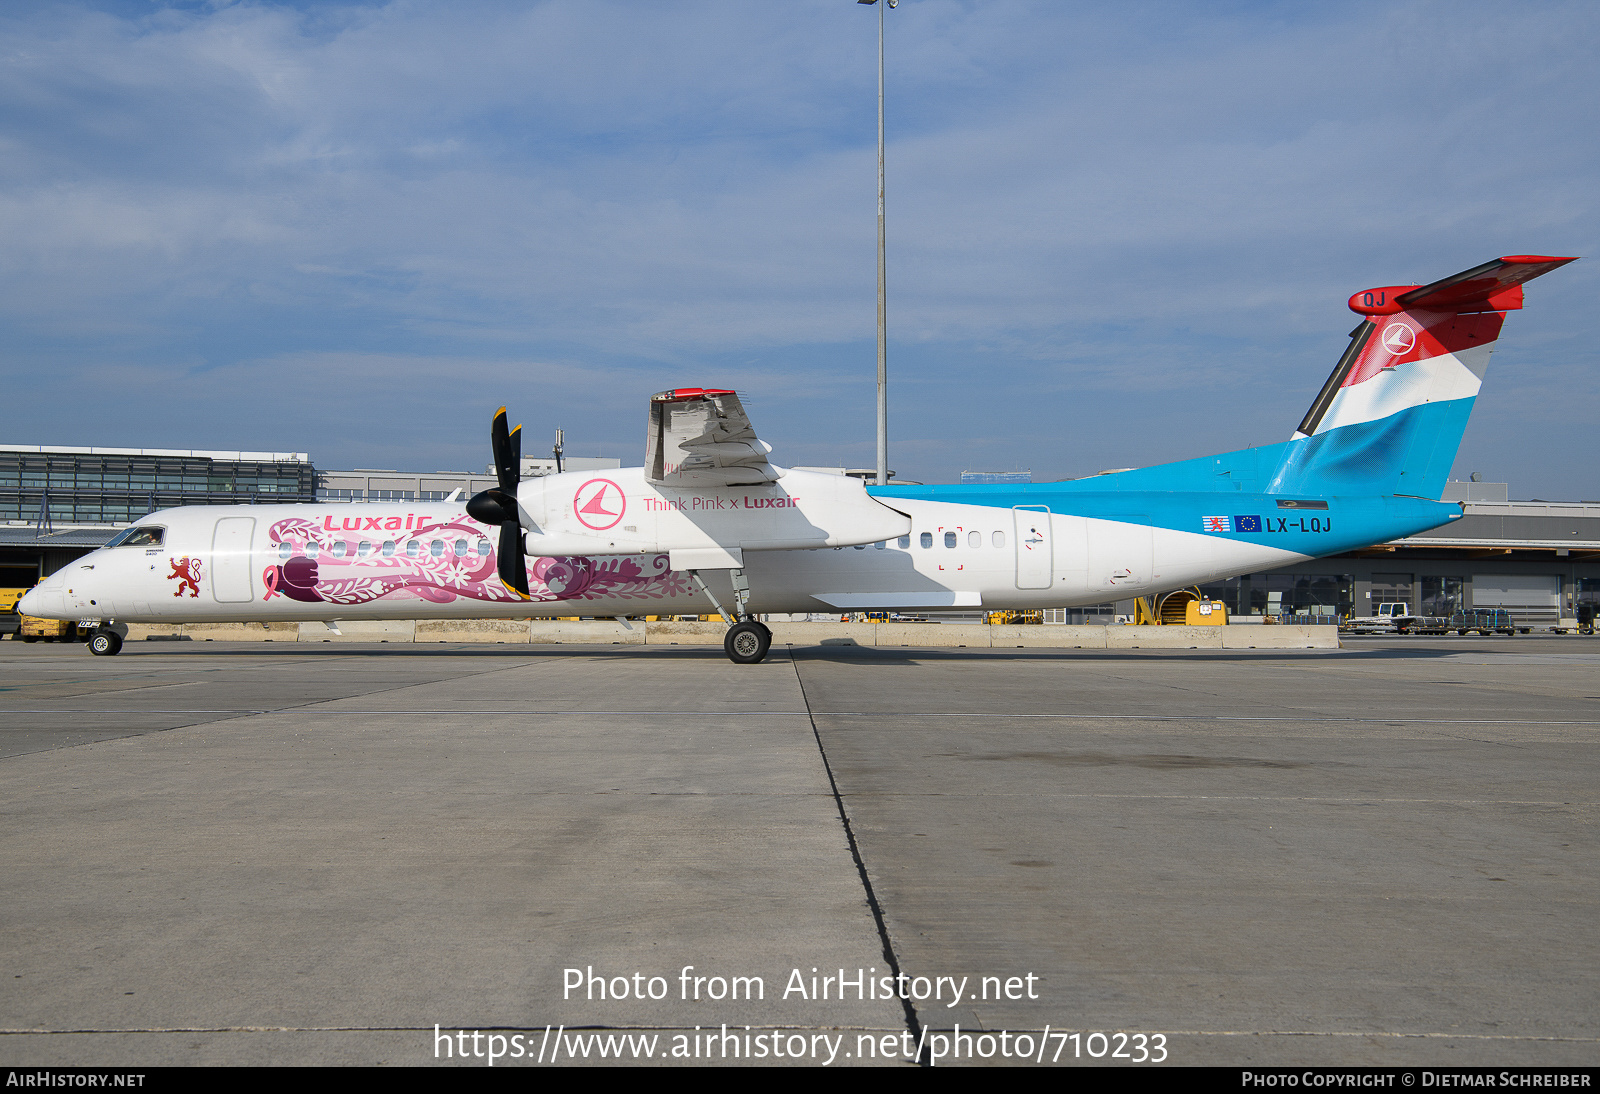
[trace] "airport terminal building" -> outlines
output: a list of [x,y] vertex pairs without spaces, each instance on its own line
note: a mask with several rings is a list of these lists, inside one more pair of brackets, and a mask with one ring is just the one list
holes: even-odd
[[185,505],[309,502],[316,498],[316,471],[306,453],[0,445],[0,588],[27,587],[105,543],[115,530],[154,510]]
[[[1575,618],[1580,604],[1600,605],[1600,502],[1511,501],[1506,483],[1449,482],[1442,500],[1465,502],[1465,517],[1427,533],[1357,551],[1200,586],[1203,594],[1226,603],[1231,622],[1246,623],[1291,616],[1312,622],[1375,614],[1379,603],[1402,601],[1421,614],[1447,614],[1460,608],[1502,607],[1522,625],[1542,629]],[[151,511],[175,506],[297,502],[442,501],[457,492],[464,498],[496,484],[491,472],[406,473],[377,469],[318,471],[306,453],[100,448],[0,445],[0,587],[27,587],[108,541],[115,530]],[[1103,622],[1133,612],[1131,602],[1049,612],[1047,622]],[[568,458],[566,470],[603,470],[620,466],[617,459]],[[524,457],[523,478],[553,473],[553,459]]]

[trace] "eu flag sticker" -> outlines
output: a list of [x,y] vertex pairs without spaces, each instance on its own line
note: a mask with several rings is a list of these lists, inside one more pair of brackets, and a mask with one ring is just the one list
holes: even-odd
[[1226,516],[1203,516],[1203,531],[1209,533],[1231,533],[1233,529],[1233,518]]
[[1234,516],[1233,520],[1235,531],[1242,533],[1257,533],[1261,531],[1260,519],[1258,515]]

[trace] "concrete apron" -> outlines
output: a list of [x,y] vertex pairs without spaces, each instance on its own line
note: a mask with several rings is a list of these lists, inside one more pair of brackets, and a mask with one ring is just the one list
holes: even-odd
[[[811,969],[883,969],[886,958],[789,658],[743,667],[714,659],[689,674],[663,672],[621,688],[607,658],[533,658],[495,668],[491,706],[580,707],[602,699],[637,713],[545,715],[473,710],[487,695],[483,673],[330,697],[320,680],[285,698],[316,700],[301,711],[271,713],[14,757],[0,769],[0,790],[13,813],[0,835],[9,893],[0,1025],[17,1032],[5,1044],[11,1064],[435,1063],[449,1060],[432,1031],[496,1029],[532,1031],[530,1055],[547,1025],[659,1033],[658,1060],[695,1029],[827,1031],[900,1036],[906,1016],[896,1000],[810,999]],[[750,998],[730,998],[732,978],[762,978]],[[640,999],[633,974],[662,979]],[[807,993],[785,990],[799,974]]]
[[[896,647],[1143,649],[1337,649],[1340,645],[1336,626],[1130,626],[1006,625],[915,623],[788,622],[771,624],[775,645],[846,645]],[[721,623],[604,620],[584,621],[538,620],[450,620],[340,621],[337,634],[322,622],[129,625],[128,640],[304,642],[649,645],[720,645],[727,628]]]

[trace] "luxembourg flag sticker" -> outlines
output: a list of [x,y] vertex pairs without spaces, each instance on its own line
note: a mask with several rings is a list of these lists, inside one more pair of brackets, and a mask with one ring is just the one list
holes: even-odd
[[1229,516],[1203,516],[1203,531],[1209,533],[1233,533],[1233,519]]

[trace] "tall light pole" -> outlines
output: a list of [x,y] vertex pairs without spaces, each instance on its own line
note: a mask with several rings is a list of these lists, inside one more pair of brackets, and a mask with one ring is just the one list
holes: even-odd
[[[876,475],[878,485],[886,485],[888,481],[887,435],[888,429],[886,350],[886,268],[884,110],[884,7],[896,7],[898,0],[886,0],[879,8],[878,75],[878,112],[877,210],[878,224],[877,278],[877,402]],[[877,4],[879,0],[857,0],[862,4]]]

